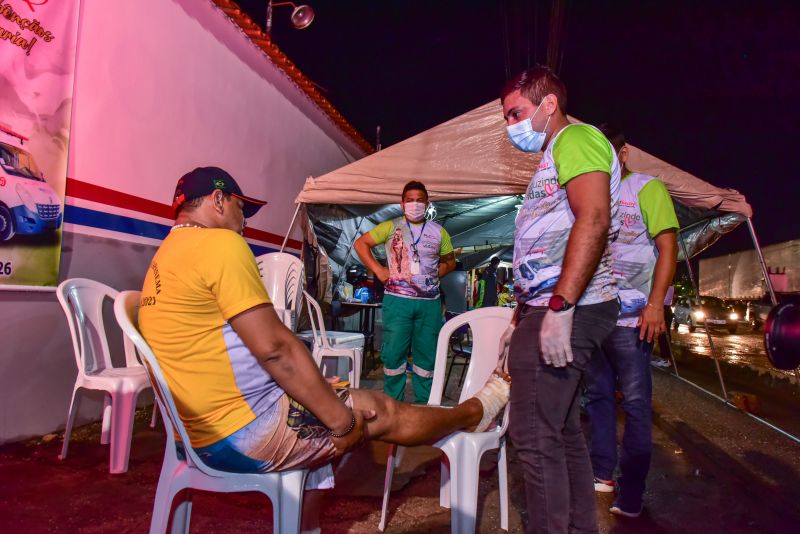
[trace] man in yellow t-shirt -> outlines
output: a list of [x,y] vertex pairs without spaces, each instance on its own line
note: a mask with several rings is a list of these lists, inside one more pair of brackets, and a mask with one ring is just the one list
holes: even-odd
[[144,281],[139,314],[140,330],[159,361],[192,445],[204,461],[216,469],[238,472],[263,472],[319,467],[310,476],[306,488],[327,488],[333,484],[329,462],[366,438],[406,445],[427,443],[460,428],[487,428],[507,400],[509,388],[505,378],[493,375],[479,394],[453,409],[432,409],[401,404],[375,391],[353,390],[335,391],[325,380],[304,345],[278,318],[260,279],[255,260],[242,235],[246,218],[254,215],[265,202],[246,197],[229,173],[215,167],[202,167],[189,172],[178,181],[174,197],[176,223],[155,254]]

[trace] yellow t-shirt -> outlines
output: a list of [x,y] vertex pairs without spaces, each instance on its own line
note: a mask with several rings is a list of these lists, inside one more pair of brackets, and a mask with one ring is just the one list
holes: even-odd
[[284,392],[253,356],[227,321],[238,314],[259,305],[270,302],[252,253],[242,237],[229,229],[175,228],[165,239],[153,259],[144,281],[139,319],[142,334],[151,347],[162,369],[194,448],[204,447],[228,436],[262,415],[269,417],[270,410],[277,415],[278,401]]

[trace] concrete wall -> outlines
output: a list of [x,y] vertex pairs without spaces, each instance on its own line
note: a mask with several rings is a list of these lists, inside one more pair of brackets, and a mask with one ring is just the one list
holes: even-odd
[[[766,293],[763,273],[754,249],[699,261],[699,281],[701,294],[716,296],[722,298],[759,298]],[[776,291],[793,292],[800,291],[800,240],[794,240],[763,247],[762,251],[766,264],[774,272],[780,270],[783,274],[773,277],[773,285]]]
[[[109,2],[105,0],[83,0],[81,8],[60,280],[75,277],[93,278],[121,290],[140,288],[149,260],[171,224],[169,207],[176,179],[196,166],[217,165],[231,172],[248,195],[268,199],[269,205],[250,221],[248,240],[257,253],[276,249],[285,235],[294,209],[293,200],[308,176],[324,174],[364,154],[219,10],[208,0],[148,0],[144,2]],[[30,293],[12,290],[0,293],[0,333],[5,345],[0,358],[0,443],[63,429],[76,369],[65,319],[53,293]],[[100,404],[88,402],[82,406],[82,421],[99,418]]]

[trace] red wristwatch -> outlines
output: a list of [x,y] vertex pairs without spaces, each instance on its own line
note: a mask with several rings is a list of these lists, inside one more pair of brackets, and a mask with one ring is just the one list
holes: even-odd
[[548,302],[548,308],[555,312],[560,312],[567,311],[574,307],[574,304],[568,302],[563,296],[559,295],[552,295]]

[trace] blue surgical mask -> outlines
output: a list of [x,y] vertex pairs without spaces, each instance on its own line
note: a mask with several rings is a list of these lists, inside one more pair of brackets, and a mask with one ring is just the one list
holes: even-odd
[[539,132],[535,131],[532,126],[532,120],[541,108],[541,104],[531,117],[513,125],[507,126],[507,134],[510,141],[514,147],[521,151],[533,153],[540,152],[542,149],[546,138],[546,128],[549,123],[550,117],[548,116],[544,129],[545,131]]

